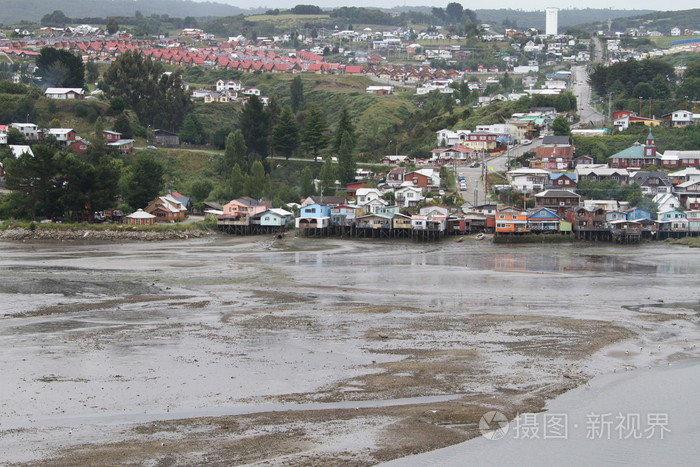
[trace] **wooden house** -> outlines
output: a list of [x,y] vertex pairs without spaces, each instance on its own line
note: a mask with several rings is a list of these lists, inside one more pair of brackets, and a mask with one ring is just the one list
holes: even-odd
[[227,224],[234,225],[250,225],[252,217],[269,209],[270,207],[269,203],[262,202],[249,197],[243,197],[231,201],[223,206],[224,214],[218,218]]
[[392,229],[409,230],[412,228],[411,220],[411,216],[399,213],[395,213],[392,218]]
[[531,231],[534,233],[549,233],[558,232],[561,219],[554,210],[543,207],[530,210],[527,214],[527,222]]
[[495,226],[495,233],[500,234],[527,233],[531,231],[528,221],[526,212],[523,212],[511,207],[507,207],[498,211],[495,216],[496,225]]
[[309,229],[322,229],[326,228],[330,225],[331,209],[332,207],[328,205],[316,204],[310,204],[312,205],[302,206],[300,210],[300,216],[296,220],[296,228]]
[[187,214],[187,208],[181,202],[169,195],[165,195],[152,200],[144,210],[145,212],[153,215],[156,217],[155,222],[172,222],[184,219]]
[[333,206],[330,210],[330,224],[338,226],[352,226],[358,214],[362,212],[362,208],[358,206],[346,205],[341,205],[337,206]]
[[383,215],[377,214],[366,214],[356,218],[355,223],[356,228],[361,229],[392,229],[392,216]]
[[264,227],[284,227],[288,225],[293,222],[294,218],[292,213],[283,209],[277,208],[273,208],[259,214],[260,218],[260,225]]
[[142,210],[143,209],[139,209],[131,214],[125,216],[125,223],[132,225],[153,225],[157,216],[148,213]]
[[578,207],[568,211],[567,216],[568,216],[567,220],[571,222],[574,232],[596,232],[606,230],[606,210],[598,207]]

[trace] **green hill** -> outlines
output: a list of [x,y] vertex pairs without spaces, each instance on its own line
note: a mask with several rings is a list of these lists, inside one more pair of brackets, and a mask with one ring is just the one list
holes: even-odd
[[[613,19],[610,29],[613,31],[624,31],[628,29],[633,28],[649,31],[659,31],[665,34],[670,34],[671,29],[675,27],[694,30],[700,29],[700,9],[691,9],[689,10],[654,12],[642,15],[624,17]],[[608,30],[608,22],[596,22],[590,24],[584,25],[586,29],[593,30]]]

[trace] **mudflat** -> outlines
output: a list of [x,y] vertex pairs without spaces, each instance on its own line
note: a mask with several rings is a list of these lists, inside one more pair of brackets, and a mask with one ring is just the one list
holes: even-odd
[[541,411],[546,401],[598,375],[683,360],[698,355],[694,346],[700,339],[697,276],[700,271],[700,252],[680,246],[494,245],[474,241],[428,244],[426,243],[261,237],[194,239],[153,243],[0,243],[0,375],[0,462],[22,465],[240,465],[368,465],[453,444],[479,435],[478,421],[485,412],[497,409],[512,419],[519,413]]

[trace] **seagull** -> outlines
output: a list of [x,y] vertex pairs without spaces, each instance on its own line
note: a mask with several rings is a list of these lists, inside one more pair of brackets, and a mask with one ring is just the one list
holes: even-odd
[[628,355],[629,355],[629,351],[627,350],[625,350],[625,354]]

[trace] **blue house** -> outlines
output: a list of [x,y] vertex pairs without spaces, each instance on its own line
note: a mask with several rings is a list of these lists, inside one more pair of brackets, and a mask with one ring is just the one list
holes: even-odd
[[332,207],[327,205],[316,204],[312,204],[305,207],[302,207],[300,211],[300,218],[309,218],[330,217]]
[[527,215],[527,221],[532,232],[556,232],[559,230],[559,226],[561,219],[556,213],[556,212],[548,208],[541,207],[529,211]]
[[296,220],[296,228],[325,228],[329,226],[332,206],[317,204],[311,204],[300,209],[300,215]]
[[635,207],[625,211],[626,217],[627,215],[627,220],[633,221],[634,220],[651,219],[652,217],[650,212],[640,208]]
[[626,213],[621,211],[614,210],[612,211],[607,211],[605,215],[606,215],[606,221],[608,222],[612,222],[620,220],[628,220]]
[[260,218],[260,226],[266,226],[281,227],[286,226],[291,223],[293,219],[293,215],[291,212],[281,209],[277,208],[273,208],[266,211],[258,215]]

